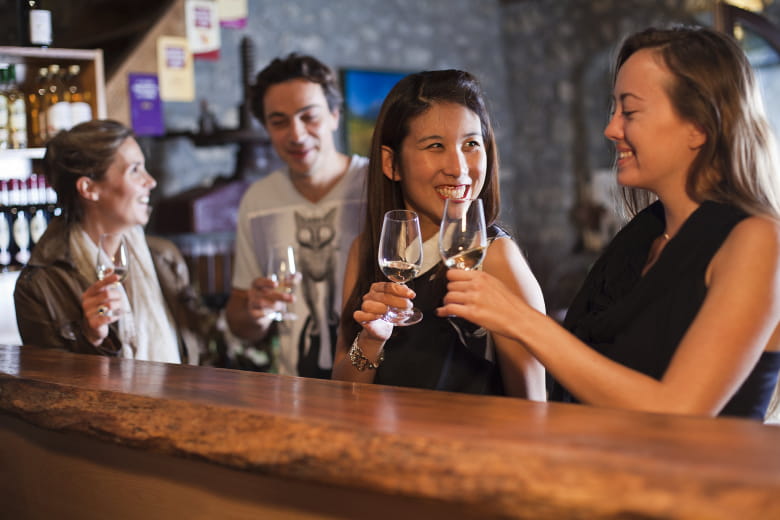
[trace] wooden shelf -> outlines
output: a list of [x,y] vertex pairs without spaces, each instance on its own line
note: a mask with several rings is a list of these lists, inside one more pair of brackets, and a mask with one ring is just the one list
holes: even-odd
[[94,118],[107,118],[103,53],[101,49],[70,49],[0,46],[0,61],[5,63],[26,65],[25,76],[17,78],[23,91],[28,92],[35,79],[37,68],[56,63],[64,67],[71,64],[78,64],[82,68],[80,73],[82,86],[94,92],[91,102]]
[[44,148],[27,148],[23,149],[10,149],[0,150],[0,159],[41,159],[44,157],[46,149]]
[[266,145],[270,146],[270,141],[267,135],[253,130],[231,129],[222,129],[209,134],[196,133],[188,131],[174,131],[168,132],[161,137],[165,138],[184,137],[191,139],[196,146],[214,146],[232,144],[249,144]]

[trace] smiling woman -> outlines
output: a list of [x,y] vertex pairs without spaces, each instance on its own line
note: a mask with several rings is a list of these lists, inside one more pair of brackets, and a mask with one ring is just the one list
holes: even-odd
[[14,292],[18,326],[24,343],[73,351],[163,362],[197,364],[216,321],[199,304],[199,299],[189,287],[189,276],[182,256],[171,242],[145,236],[143,228],[150,218],[149,196],[157,181],[146,171],[144,156],[130,129],[114,120],[85,122],[57,135],[48,142],[44,163],[47,179],[57,192],[62,215],[52,220],[20,276]]
[[[482,199],[489,240],[483,268],[505,282],[515,294],[543,313],[544,304],[540,288],[515,242],[496,223],[499,207],[498,165],[495,140],[480,85],[474,76],[464,71],[446,70],[411,74],[395,84],[382,105],[373,136],[369,166],[366,229],[353,244],[345,273],[345,303],[334,363],[333,378],[467,393],[509,395],[545,400],[544,373],[540,364],[513,341],[490,334],[472,322],[449,316],[437,317],[434,312],[445,292],[445,266],[439,255],[438,233],[446,199]],[[418,214],[423,244],[422,269],[407,285],[384,282],[376,260],[383,215],[390,210],[406,210]],[[393,331],[394,326],[380,318],[392,307],[403,309],[412,307],[412,301],[425,315],[421,322]]]
[[780,369],[780,180],[774,140],[765,117],[760,95],[748,60],[732,38],[708,28],[679,26],[666,29],[648,29],[628,37],[617,56],[613,86],[614,110],[604,135],[615,144],[617,177],[634,217],[617,235],[594,266],[569,308],[563,328],[515,296],[499,281],[483,272],[448,271],[448,291],[439,315],[458,315],[505,337],[513,338],[545,365],[555,379],[551,399],[609,407],[669,413],[738,416],[764,420]]

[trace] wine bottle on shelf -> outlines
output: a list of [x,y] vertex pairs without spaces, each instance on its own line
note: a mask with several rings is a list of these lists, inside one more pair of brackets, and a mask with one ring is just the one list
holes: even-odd
[[27,180],[27,186],[30,220],[30,229],[31,251],[38,242],[48,226],[48,218],[46,210],[45,192],[41,198],[38,175],[33,172]]
[[0,150],[10,148],[9,115],[9,100],[6,92],[7,76],[7,69],[4,67],[0,67]]
[[70,105],[66,100],[66,88],[60,72],[60,66],[56,64],[49,65],[49,75],[45,100],[46,120],[46,133],[47,139],[56,135],[59,131],[69,129],[71,116],[70,109]]
[[79,84],[80,80],[80,66],[77,64],[73,64],[68,67],[68,73],[66,81],[66,88],[69,96],[68,100],[71,108],[71,127],[83,122],[88,121],[92,119],[92,110],[89,101],[91,97],[91,93],[87,90],[81,88]]
[[27,0],[29,25],[28,30],[29,42],[30,46],[49,47],[52,43],[52,15],[50,10],[45,9],[41,0]]
[[18,149],[27,148],[28,143],[27,136],[27,113],[25,96],[19,87],[17,82],[15,65],[11,64],[7,70],[7,84],[6,95],[8,99],[8,113],[9,135],[10,148]]
[[19,266],[23,266],[29,261],[30,255],[30,234],[29,217],[27,213],[27,206],[26,193],[20,179],[12,179],[11,182],[10,200],[11,204],[12,222],[11,227],[13,242],[15,246],[14,263]]
[[6,271],[12,266],[11,243],[10,199],[7,180],[0,180],[0,271]]
[[45,110],[43,107],[47,86],[48,76],[48,67],[40,67],[38,70],[38,75],[31,89],[27,94],[28,114],[28,142],[31,147],[42,147],[47,139],[45,133],[46,127]]

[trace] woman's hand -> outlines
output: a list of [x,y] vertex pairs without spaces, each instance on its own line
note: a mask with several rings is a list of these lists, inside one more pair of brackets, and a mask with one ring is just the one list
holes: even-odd
[[394,325],[382,319],[390,307],[403,310],[410,310],[413,306],[411,301],[416,295],[413,290],[404,285],[388,282],[378,282],[371,285],[369,292],[363,296],[363,301],[361,307],[353,313],[353,318],[364,327],[364,338],[382,342],[386,341],[391,335]]
[[294,302],[294,297],[292,294],[278,291],[279,283],[270,278],[258,277],[252,283],[247,293],[247,309],[251,317],[256,321],[266,318],[273,311],[278,311],[283,310],[278,302],[289,303]]
[[84,317],[84,333],[87,339],[95,346],[100,345],[109,334],[109,324],[118,320],[121,313],[121,297],[114,285],[119,283],[119,276],[115,274],[110,275],[90,286],[82,295],[82,310]]
[[469,271],[454,269],[447,270],[448,283],[447,287],[448,291],[444,298],[444,305],[436,310],[438,316],[442,317],[452,315],[458,316],[478,325],[494,333],[515,339],[519,339],[513,333],[517,328],[518,319],[522,319],[523,312],[532,310],[522,298],[512,292],[499,280],[493,276],[481,271]]

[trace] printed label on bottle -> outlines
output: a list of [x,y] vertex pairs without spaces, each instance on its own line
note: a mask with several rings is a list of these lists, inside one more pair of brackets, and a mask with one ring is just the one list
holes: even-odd
[[0,266],[6,267],[11,264],[10,243],[10,232],[8,220],[6,214],[0,214]]
[[71,102],[71,125],[74,126],[82,122],[90,121],[92,118],[92,111],[91,107],[88,103],[84,102]]
[[24,101],[20,99],[16,99],[12,104],[9,111],[11,116],[10,123],[10,139],[12,148],[27,148],[27,129],[25,107]]
[[39,127],[39,132],[38,139],[41,145],[47,140],[48,136],[46,110],[40,110],[38,115]]
[[7,128],[9,120],[8,105],[8,98],[0,92],[0,127]]
[[24,101],[20,98],[18,98],[12,102],[9,109],[10,119],[10,127],[15,130],[19,130],[23,129],[26,130],[26,107]]
[[71,127],[70,120],[71,116],[70,103],[64,102],[59,102],[47,108],[46,112],[47,128],[47,136],[52,137],[62,130],[67,130]]
[[45,10],[35,9],[29,11],[30,31],[30,40],[31,44],[36,45],[49,46],[52,42],[51,17],[51,11]]
[[10,240],[11,236],[7,216],[4,214],[0,214],[0,252],[7,252],[10,247]]
[[30,225],[30,233],[33,244],[37,244],[40,238],[43,234],[47,227],[47,221],[44,210],[38,209],[31,220]]
[[20,210],[13,224],[13,237],[16,244],[20,250],[26,250],[29,246],[30,236],[29,234],[30,230],[27,218],[24,212]]

